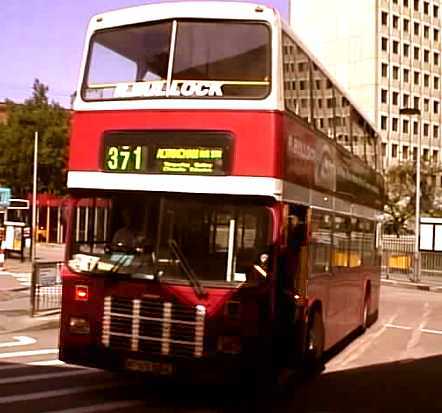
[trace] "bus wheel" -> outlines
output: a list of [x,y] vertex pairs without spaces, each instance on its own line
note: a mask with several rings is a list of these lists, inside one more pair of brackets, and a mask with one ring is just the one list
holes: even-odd
[[325,340],[324,327],[322,317],[319,311],[314,311],[310,319],[308,324],[308,328],[305,353],[306,351],[306,361],[309,366],[320,366],[322,358],[324,351]]

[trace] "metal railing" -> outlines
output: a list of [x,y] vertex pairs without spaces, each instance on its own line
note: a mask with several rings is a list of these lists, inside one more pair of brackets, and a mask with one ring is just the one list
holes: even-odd
[[382,240],[382,276],[387,279],[392,279],[420,283],[424,282],[427,283],[442,284],[442,252],[419,252],[420,258],[420,272],[416,274],[415,269],[414,245],[415,241],[414,235],[401,236],[399,237],[392,235],[383,235]]
[[61,307],[62,285],[61,276],[61,269],[62,263],[57,261],[53,261],[51,262],[35,262],[32,269],[31,290],[31,312],[32,316],[50,313],[54,313],[60,311]]

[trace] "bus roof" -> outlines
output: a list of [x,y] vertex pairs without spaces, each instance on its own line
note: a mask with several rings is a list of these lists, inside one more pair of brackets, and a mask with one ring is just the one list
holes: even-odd
[[172,18],[202,18],[225,19],[252,19],[273,21],[279,19],[279,14],[277,10],[260,4],[241,2],[201,1],[182,1],[178,2],[171,2],[155,3],[137,6],[105,12],[94,16],[90,21],[89,30],[93,31],[105,28],[134,24],[146,21],[158,20]]

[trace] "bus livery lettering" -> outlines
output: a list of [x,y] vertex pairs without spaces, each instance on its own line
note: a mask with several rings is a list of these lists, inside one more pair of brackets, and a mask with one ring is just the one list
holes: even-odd
[[191,97],[193,96],[202,97],[206,96],[211,97],[223,97],[222,87],[224,82],[210,81],[172,81],[169,90],[167,90],[167,81],[153,81],[151,82],[137,82],[128,84],[126,83],[117,84],[115,87],[114,97],[119,98],[142,97]]

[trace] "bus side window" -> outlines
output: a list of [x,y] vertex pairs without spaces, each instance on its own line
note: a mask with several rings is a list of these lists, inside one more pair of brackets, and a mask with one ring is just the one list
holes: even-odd
[[311,268],[312,274],[318,273],[329,272],[330,270],[330,261],[332,240],[331,239],[331,231],[332,219],[330,215],[321,211],[313,211],[311,223],[311,235],[310,252]]

